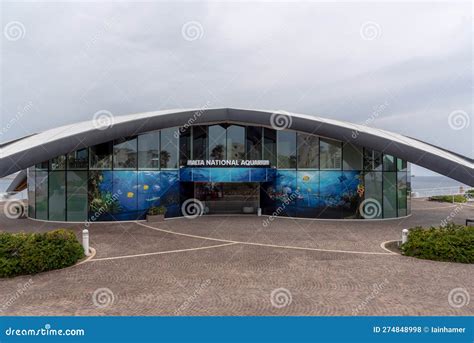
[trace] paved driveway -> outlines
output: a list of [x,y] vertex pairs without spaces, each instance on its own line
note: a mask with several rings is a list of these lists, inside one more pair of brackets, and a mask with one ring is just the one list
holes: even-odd
[[[380,245],[383,241],[399,239],[402,229],[418,225],[437,225],[453,211],[458,212],[453,221],[462,222],[465,217],[474,217],[474,207],[464,205],[460,211],[454,205],[418,201],[413,201],[413,216],[404,219],[380,221],[316,221],[279,218],[264,226],[265,217],[203,217],[192,220],[182,218],[151,224],[145,222],[94,224],[90,227],[92,245],[98,252],[93,259],[80,265],[61,270],[34,275],[0,280],[0,311],[5,315],[355,315],[474,315],[474,300],[467,302],[474,291],[472,284],[474,265],[434,262],[400,256],[384,250]],[[79,234],[82,227],[76,224],[57,224],[26,220],[9,220],[1,217],[0,228],[6,231],[44,231],[59,227],[71,228]]]

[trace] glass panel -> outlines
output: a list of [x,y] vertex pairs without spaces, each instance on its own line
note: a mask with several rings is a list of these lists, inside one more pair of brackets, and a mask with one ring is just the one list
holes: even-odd
[[177,130],[176,128],[168,128],[170,129],[165,129],[161,131],[161,143],[160,162],[161,168],[170,169],[178,169],[178,144],[179,136],[176,134]]
[[66,183],[65,176],[66,176],[64,171],[49,172],[49,220],[56,221],[66,221]]
[[396,171],[396,166],[395,157],[390,155],[384,154],[383,157],[383,170],[386,171]]
[[365,195],[364,203],[365,205],[361,210],[361,216],[366,219],[382,218],[382,172],[367,172],[364,177]]
[[278,168],[296,168],[296,132],[288,131],[278,131],[277,136],[278,144],[277,142],[278,160]]
[[276,158],[277,154],[276,149],[277,151],[276,138],[276,131],[272,129],[266,128],[264,128],[264,140],[263,159],[265,160],[269,160],[271,166],[276,166]]
[[371,149],[364,149],[364,170],[371,171],[381,171],[382,169],[382,153]]
[[262,128],[260,127],[248,126],[246,136],[247,134],[246,142],[247,146],[246,147],[246,153],[247,159],[252,160],[262,160]]
[[397,177],[395,172],[384,172],[383,175],[383,218],[392,218],[397,217]]
[[38,164],[36,164],[36,170],[43,170],[47,171],[48,170],[49,162],[47,161],[43,161],[45,162],[42,162]]
[[138,168],[146,170],[155,169],[159,169],[160,141],[160,132],[158,131],[148,133],[144,134],[137,137],[138,141]]
[[114,155],[113,159],[114,163],[114,169],[136,169],[137,165],[137,137],[133,138],[125,138],[119,139],[114,141]]
[[345,143],[343,147],[343,169],[346,170],[362,170],[362,163],[363,157],[362,148],[351,144],[352,143]]
[[112,150],[113,146],[112,142],[107,142],[101,144],[90,147],[89,153],[90,157],[90,169],[112,169]]
[[405,172],[398,172],[397,175],[398,183],[397,187],[398,191],[398,215],[399,217],[406,216],[407,214],[407,173]]
[[245,127],[234,125],[232,125],[227,128],[227,159],[234,160],[241,160],[245,159]]
[[48,220],[48,171],[42,171],[36,170],[36,186],[35,190],[36,196],[36,219]]
[[342,155],[341,148],[341,142],[333,140],[320,138],[320,169],[341,169],[342,165],[341,160]]
[[209,127],[209,159],[214,160],[224,160],[226,157],[226,130],[224,126],[220,125],[213,125]]
[[193,159],[200,160],[208,159],[207,158],[207,126],[193,126]]
[[67,157],[67,168],[70,170],[87,170],[89,161],[88,158],[88,149],[84,148],[68,154]]
[[297,133],[298,151],[298,157],[297,162],[298,164],[298,168],[305,169],[319,169],[319,137],[309,134]]
[[406,171],[407,169],[407,162],[404,160],[397,158],[397,171]]
[[65,155],[61,155],[59,156],[54,158],[49,161],[49,169],[52,170],[65,170],[66,168],[66,157]]
[[67,221],[85,221],[87,218],[88,201],[87,194],[88,171],[67,171],[67,196],[66,200],[67,204]]
[[342,218],[343,212],[342,200],[343,190],[343,183],[344,179],[343,176],[342,171],[320,171],[320,195],[321,205],[319,217],[324,218],[332,218],[330,219]]
[[184,129],[182,128],[180,131],[180,135],[179,142],[180,146],[179,150],[180,156],[180,165],[182,166],[186,166],[189,159],[192,159],[191,148],[192,144],[191,143],[191,127],[188,127]]
[[34,219],[36,215],[35,210],[35,169],[34,167],[32,168],[28,168],[28,175],[27,179],[28,183],[28,216]]
[[411,183],[411,164],[407,162],[407,192],[406,190],[407,196],[407,215],[411,214],[411,194],[412,190]]

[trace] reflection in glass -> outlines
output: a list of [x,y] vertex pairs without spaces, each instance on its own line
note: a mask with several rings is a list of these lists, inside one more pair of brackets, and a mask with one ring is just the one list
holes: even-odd
[[290,169],[296,168],[296,132],[290,131],[278,131],[277,136],[278,144],[277,142],[278,154],[278,168],[292,168]]
[[275,167],[276,165],[277,148],[276,141],[276,135],[277,135],[275,130],[267,128],[264,128],[264,141],[263,158],[264,160],[268,160],[270,161],[270,165]]
[[214,160],[222,160],[226,159],[226,128],[222,125],[213,125],[209,127],[209,159]]
[[247,159],[252,160],[262,160],[262,128],[260,127],[248,126],[246,136],[247,136],[246,141],[246,153]]
[[396,171],[396,161],[395,157],[387,154],[383,154],[383,170],[386,171]]
[[371,171],[381,171],[382,169],[382,153],[374,150],[365,148],[364,151],[364,170]]
[[180,166],[185,166],[187,165],[187,161],[192,159],[191,148],[192,144],[191,143],[191,127],[187,127],[185,128],[181,128],[180,133],[179,143],[180,145],[179,151],[180,161]]
[[67,156],[67,166],[68,170],[86,170],[88,169],[89,159],[88,152],[89,152],[87,148],[83,148],[85,149],[80,149],[70,153]]
[[382,172],[367,172],[364,176],[365,196],[364,200],[366,201],[365,214],[364,218],[369,219],[382,218],[382,206],[383,202],[382,195]]
[[363,157],[362,148],[354,145],[350,143],[345,143],[343,147],[343,170],[362,170],[362,163]]
[[207,126],[193,126],[193,159],[198,160],[203,160],[207,159],[207,141],[208,143],[207,134]]
[[319,139],[317,136],[303,133],[297,133],[298,151],[298,168],[305,169],[319,169]]
[[155,131],[144,134],[138,136],[138,169],[144,170],[159,169],[160,165],[159,161],[160,149],[160,131]]
[[395,172],[384,172],[383,175],[383,218],[395,218],[397,215],[397,177]]
[[112,150],[113,146],[112,142],[108,142],[100,144],[90,147],[89,153],[90,157],[90,169],[112,169]]
[[56,171],[50,172],[48,184],[49,184],[49,220],[56,221],[62,221],[66,220],[66,191],[65,176],[66,176],[64,171]]
[[28,168],[28,175],[27,179],[28,185],[28,216],[34,219],[36,215],[35,210],[35,169],[33,166],[32,168]]
[[160,162],[161,168],[168,169],[178,169],[178,143],[179,135],[176,134],[177,130],[176,128],[170,128],[168,129],[161,130],[161,143]]
[[67,194],[66,198],[67,204],[67,221],[83,221],[87,219],[88,199],[87,193],[88,173],[87,171],[67,171]]
[[341,148],[341,142],[329,139],[321,138],[320,141],[320,169],[341,169],[342,165],[341,160],[342,155]]
[[398,215],[399,217],[406,216],[407,214],[407,173],[405,172],[398,172],[397,175],[398,183],[397,181],[398,199]]
[[234,125],[232,125],[227,128],[227,159],[234,160],[241,160],[245,159],[245,127]]
[[49,162],[49,170],[65,170],[66,168],[66,157],[65,155],[61,155],[51,159]]
[[36,197],[36,219],[48,220],[48,172],[44,171],[36,170],[36,180],[35,185],[36,185],[35,189]]
[[114,155],[113,159],[114,163],[114,169],[136,169],[137,165],[137,137],[133,138],[125,138],[119,139],[114,141],[114,146],[113,151]]

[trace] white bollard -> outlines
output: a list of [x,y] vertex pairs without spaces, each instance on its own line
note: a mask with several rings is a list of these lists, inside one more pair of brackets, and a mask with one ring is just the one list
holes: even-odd
[[262,212],[261,208],[258,208],[257,211],[257,216],[261,216]]
[[85,255],[88,256],[90,255],[89,246],[89,231],[86,229],[85,228],[82,232],[83,236],[82,243],[84,250]]
[[402,244],[406,243],[408,238],[408,234],[409,230],[407,229],[403,229],[402,232]]

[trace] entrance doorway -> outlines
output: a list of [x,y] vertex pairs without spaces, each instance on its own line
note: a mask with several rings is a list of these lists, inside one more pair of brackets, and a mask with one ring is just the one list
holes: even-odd
[[227,183],[223,182],[213,183],[196,183],[194,185],[194,190],[195,198],[203,202],[206,214],[256,214],[259,207],[259,183],[244,182],[242,183]]

